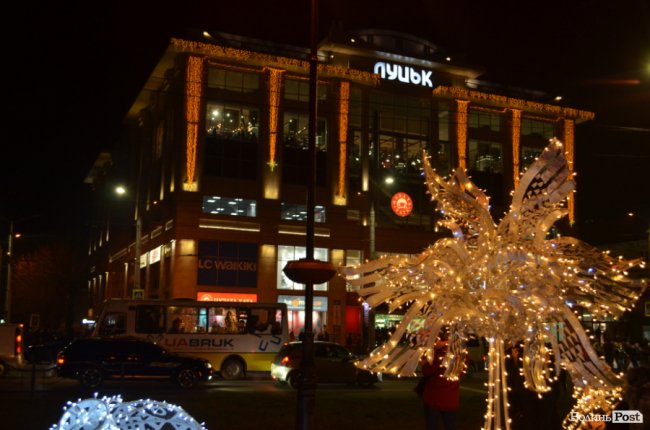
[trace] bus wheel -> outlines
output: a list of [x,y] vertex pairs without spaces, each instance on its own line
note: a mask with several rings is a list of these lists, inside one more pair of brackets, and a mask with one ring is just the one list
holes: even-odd
[[229,358],[222,364],[220,373],[221,373],[222,378],[229,380],[239,379],[244,376],[244,366],[241,360],[234,358]]
[[2,361],[0,359],[0,377],[2,377],[6,374],[7,370],[7,368],[6,364]]

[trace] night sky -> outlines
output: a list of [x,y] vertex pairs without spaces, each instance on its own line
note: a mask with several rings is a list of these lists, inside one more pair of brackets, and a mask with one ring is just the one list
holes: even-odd
[[[59,229],[66,225],[77,226],[89,221],[77,209],[89,191],[83,181],[100,149],[110,149],[126,111],[172,37],[183,37],[189,27],[245,35],[309,47],[310,1],[266,0],[242,2],[201,1],[183,2],[121,1],[103,2],[24,2],[10,7],[3,15],[15,30],[4,30],[6,88],[8,113],[0,157],[0,218],[16,220],[17,228]],[[344,29],[380,28],[410,33],[426,39],[446,50],[454,58],[464,57],[466,62],[489,71],[481,79],[564,96],[565,105],[596,112],[596,120],[585,129],[577,127],[578,192],[593,222],[633,210],[645,214],[645,227],[650,213],[650,6],[648,0],[594,1],[581,0],[534,2],[510,1],[430,1],[392,2],[360,0],[320,0],[319,34],[326,35],[333,22],[341,22]],[[0,232],[6,231],[6,222],[1,222]]]

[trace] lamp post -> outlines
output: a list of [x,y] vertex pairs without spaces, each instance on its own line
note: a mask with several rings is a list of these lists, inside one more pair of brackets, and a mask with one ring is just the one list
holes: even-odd
[[[139,198],[138,193],[136,193],[135,202],[135,233],[134,264],[133,285],[133,289],[137,290],[141,289],[140,262],[141,258],[141,243],[142,221],[141,215],[140,213],[138,200]],[[121,186],[117,186],[114,191],[119,195],[124,195],[127,191],[125,187]],[[127,291],[125,291],[125,297],[128,297]]]
[[11,321],[11,280],[12,276],[11,272],[12,266],[13,237],[13,221],[9,221],[9,229],[7,249],[6,258],[7,258],[6,271],[6,279],[5,300],[4,319],[7,323]]
[[296,428],[302,430],[310,430],[314,428],[314,414],[316,383],[314,369],[313,299],[313,285],[328,281],[334,275],[335,271],[331,263],[320,261],[314,259],[314,231],[316,168],[316,149],[315,145],[317,116],[317,69],[318,65],[317,46],[317,22],[318,10],[317,0],[311,0],[311,37],[309,91],[308,155],[309,161],[309,173],[307,195],[306,252],[306,258],[288,262],[282,271],[293,281],[305,284],[305,325],[304,338],[302,344],[302,358],[300,366],[300,379],[298,389],[298,398]]

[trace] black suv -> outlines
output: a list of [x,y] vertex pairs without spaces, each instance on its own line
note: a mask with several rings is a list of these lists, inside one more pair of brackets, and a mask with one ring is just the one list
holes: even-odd
[[[362,387],[370,387],[381,380],[381,375],[357,367],[356,362],[360,359],[343,346],[335,342],[323,341],[314,341],[314,369],[317,381],[321,383],[342,383],[357,384]],[[292,388],[297,388],[300,378],[300,365],[302,354],[302,342],[289,342],[284,344],[273,360],[271,367],[271,377],[282,384],[288,383]]]
[[57,358],[57,372],[60,377],[78,379],[83,386],[90,388],[98,387],[105,379],[170,379],[182,388],[192,388],[200,381],[209,381],[212,377],[212,367],[209,361],[203,359],[173,354],[161,346],[141,339],[129,338],[81,338],[70,343],[59,352]]

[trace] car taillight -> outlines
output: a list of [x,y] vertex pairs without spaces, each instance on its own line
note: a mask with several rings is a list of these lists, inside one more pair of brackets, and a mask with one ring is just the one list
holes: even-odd
[[57,357],[56,364],[60,366],[64,364],[65,362],[65,357],[62,355],[58,355]]
[[290,357],[289,356],[285,356],[280,360],[281,365],[286,366],[288,365],[290,361]]
[[22,352],[22,324],[16,329],[15,340],[15,354],[19,356]]

